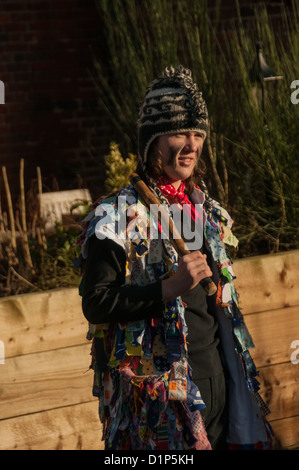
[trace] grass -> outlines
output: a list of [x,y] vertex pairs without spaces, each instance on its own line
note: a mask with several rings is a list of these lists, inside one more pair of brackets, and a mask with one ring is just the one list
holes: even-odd
[[[124,153],[136,153],[136,124],[138,109],[149,82],[162,72],[165,66],[182,64],[190,68],[207,102],[210,116],[210,134],[204,154],[208,169],[206,178],[211,195],[226,205],[235,220],[235,231],[241,242],[238,257],[298,248],[299,169],[298,162],[299,135],[297,127],[299,107],[291,103],[291,84],[299,75],[299,17],[295,2],[291,14],[282,7],[280,21],[274,25],[269,17],[265,6],[259,5],[255,13],[253,24],[248,28],[240,15],[224,29],[221,22],[221,1],[219,1],[212,21],[205,1],[201,2],[153,0],[149,2],[142,0],[96,0],[102,20],[101,50],[105,50],[105,58],[95,53],[94,79],[98,87],[99,96],[113,120],[116,129],[122,133],[123,138],[120,146]],[[250,82],[250,71],[256,56],[256,41],[261,41],[265,58],[270,67],[278,74],[283,76],[283,80],[266,83],[266,99],[263,108],[260,95],[261,84]],[[240,10],[236,1],[236,14]],[[254,99],[254,92],[258,93],[258,99]]]

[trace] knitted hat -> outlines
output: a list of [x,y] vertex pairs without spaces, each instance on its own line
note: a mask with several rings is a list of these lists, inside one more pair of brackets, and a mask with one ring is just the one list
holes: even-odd
[[193,82],[190,70],[181,65],[177,67],[167,67],[161,77],[153,81],[149,86],[139,112],[139,116],[137,124],[138,132],[138,148],[139,154],[143,162],[146,162],[149,148],[154,139],[160,135],[178,132],[200,132],[206,137],[208,126],[208,114],[206,104],[196,84]]

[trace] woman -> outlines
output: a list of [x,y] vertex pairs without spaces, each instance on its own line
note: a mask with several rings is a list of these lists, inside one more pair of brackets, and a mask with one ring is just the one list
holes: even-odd
[[[93,367],[95,371],[94,393],[100,398],[100,415],[107,449],[182,449],[269,448],[271,441],[271,431],[264,416],[268,411],[258,392],[257,374],[248,350],[253,344],[238,306],[238,300],[233,284],[234,276],[225,244],[237,242],[230,230],[232,222],[227,212],[209,197],[202,176],[200,156],[208,126],[208,117],[206,105],[188,69],[180,66],[167,68],[162,76],[150,84],[140,110],[138,123],[139,171],[151,190],[165,207],[170,217],[174,217],[173,211],[181,215],[179,224],[182,237],[187,242],[186,220],[192,225],[194,236],[201,232],[194,250],[180,258],[168,238],[163,237],[163,227],[153,221],[149,210],[131,185],[104,201],[99,201],[87,219],[81,239],[84,275],[81,287],[83,312],[90,324],[89,338],[93,338]],[[200,281],[211,275],[218,288],[217,295],[207,297]],[[149,228],[154,222],[158,228],[155,238]],[[126,221],[124,230],[119,230],[121,219]]]

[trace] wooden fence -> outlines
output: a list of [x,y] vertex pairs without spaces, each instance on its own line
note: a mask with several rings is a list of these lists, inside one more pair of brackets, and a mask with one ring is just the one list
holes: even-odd
[[[76,289],[64,289],[5,298],[0,301],[0,341],[5,350],[5,361],[0,362],[0,449],[38,449],[45,450],[102,449],[101,430],[97,410],[97,400],[92,397],[92,373],[89,369],[90,361],[90,343],[85,340],[87,325],[81,311],[81,302]],[[299,342],[297,347],[298,355],[292,347],[294,341],[299,341],[299,250],[281,254],[250,258],[236,261],[233,266],[237,277],[236,283],[246,321],[256,346],[252,353],[260,372],[261,392],[272,411],[269,418],[276,435],[278,445],[285,449],[299,448],[299,394],[298,390],[299,364],[291,363],[291,356],[299,359]]]
[[[299,274],[299,250],[294,250],[286,253],[254,257],[234,262],[234,270],[237,277],[236,284],[245,320],[256,346],[251,352],[260,373],[261,392],[271,411],[269,420],[276,435],[277,446],[286,449],[299,448]],[[291,362],[297,356],[298,364]],[[292,347],[297,340],[297,348]]]

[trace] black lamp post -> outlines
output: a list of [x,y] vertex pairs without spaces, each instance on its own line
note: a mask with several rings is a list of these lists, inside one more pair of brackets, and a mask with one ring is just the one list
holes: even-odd
[[251,83],[259,83],[261,87],[262,95],[262,107],[263,113],[265,110],[265,101],[266,97],[265,82],[281,80],[284,76],[277,75],[273,72],[266,62],[263,55],[262,51],[262,47],[260,41],[256,45],[256,58],[250,71],[249,75]]

